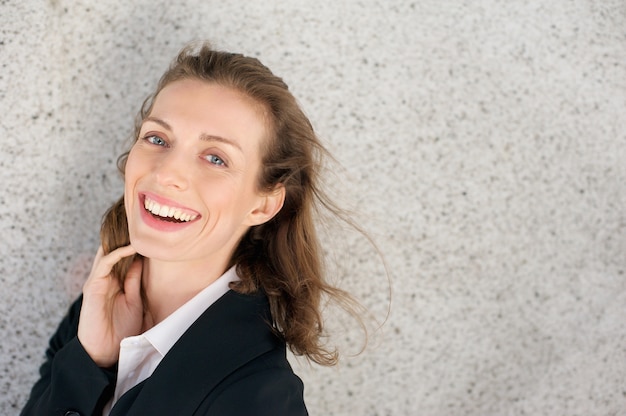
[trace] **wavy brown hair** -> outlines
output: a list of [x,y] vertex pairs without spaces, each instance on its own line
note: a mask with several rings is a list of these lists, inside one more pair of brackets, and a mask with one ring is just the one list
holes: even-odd
[[[344,291],[329,284],[325,278],[321,253],[314,223],[315,211],[322,207],[342,217],[342,212],[322,190],[319,181],[323,158],[328,155],[307,118],[284,82],[256,59],[237,54],[214,50],[207,43],[195,47],[191,45],[183,49],[159,81],[156,91],[144,103],[136,121],[135,142],[142,122],[150,113],[155,98],[164,87],[173,82],[184,79],[196,79],[231,88],[251,98],[265,109],[268,137],[262,147],[262,164],[257,186],[260,191],[272,191],[279,185],[285,188],[285,199],[283,207],[270,221],[250,228],[240,241],[230,261],[230,265],[236,265],[241,280],[232,285],[232,289],[241,293],[252,293],[262,289],[269,298],[274,329],[281,334],[295,355],[303,355],[322,365],[335,365],[338,358],[336,349],[327,347],[324,342],[325,334],[321,310],[322,301],[331,297],[359,319],[358,304]],[[129,243],[123,197],[109,209],[104,218],[101,233],[102,247],[107,252]],[[116,265],[112,273],[122,283],[132,259],[128,258]],[[123,174],[128,153],[118,159],[118,166]]]

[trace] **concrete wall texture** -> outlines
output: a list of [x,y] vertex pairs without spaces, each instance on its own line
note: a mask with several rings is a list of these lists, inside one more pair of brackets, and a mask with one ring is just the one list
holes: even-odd
[[[625,415],[626,409],[626,5],[622,0],[476,0],[334,0],[252,1],[0,0],[0,8],[0,386],[0,415],[16,415],[37,376],[46,343],[85,279],[98,243],[99,221],[104,211],[121,193],[122,183],[115,169],[115,158],[125,147],[137,109],[176,52],[191,39],[210,39],[218,47],[257,56],[288,82],[341,167],[331,169],[329,177],[344,203],[357,212],[356,219],[381,247],[391,272],[393,295],[390,317],[360,356],[344,358],[338,368],[321,368],[293,359],[294,367],[304,380],[311,415]],[[383,320],[389,296],[380,260],[363,239],[338,227],[324,239],[339,283],[357,296],[376,318]],[[359,331],[329,319],[339,345],[351,353],[359,350]]]

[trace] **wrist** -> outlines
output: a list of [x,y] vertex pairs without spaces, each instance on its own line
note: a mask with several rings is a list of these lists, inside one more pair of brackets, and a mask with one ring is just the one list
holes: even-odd
[[99,367],[105,369],[111,368],[116,364],[118,360],[119,352],[113,353],[108,353],[100,351],[87,343],[82,342],[79,335],[77,337],[78,341],[84,350],[94,363]]

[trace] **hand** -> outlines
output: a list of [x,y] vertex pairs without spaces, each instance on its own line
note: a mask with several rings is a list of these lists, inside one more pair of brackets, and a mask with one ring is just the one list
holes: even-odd
[[118,361],[121,341],[125,337],[137,335],[141,332],[143,321],[143,306],[140,292],[142,268],[142,262],[139,258],[133,262],[125,278],[123,291],[117,280],[111,274],[112,266],[123,258],[130,256],[136,253],[135,249],[129,245],[115,250],[104,256],[102,246],[98,250],[90,274],[83,287],[83,300],[78,329],[78,338],[83,347],[96,364],[101,367],[110,367]]

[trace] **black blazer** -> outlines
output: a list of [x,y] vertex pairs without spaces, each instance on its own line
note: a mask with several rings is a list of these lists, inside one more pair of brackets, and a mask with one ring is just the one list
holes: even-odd
[[[286,358],[285,343],[271,331],[268,300],[264,294],[240,295],[231,290],[209,307],[172,347],[150,377],[124,394],[111,410],[111,416],[182,415],[248,415],[286,416],[308,414],[303,399],[303,384],[293,372]],[[102,415],[102,409],[112,396],[115,388],[116,368],[101,369],[90,358],[76,337],[82,299],[78,298],[51,339],[46,353],[47,359],[40,369],[41,379],[34,385],[29,399],[21,414],[25,416],[64,415]]]

